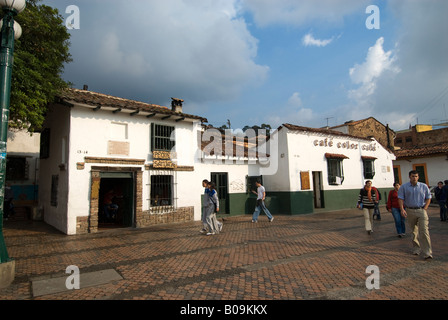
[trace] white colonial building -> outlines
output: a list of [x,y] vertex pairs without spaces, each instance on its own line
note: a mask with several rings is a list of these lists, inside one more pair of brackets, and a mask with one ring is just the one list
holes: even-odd
[[[250,191],[255,189],[254,181],[261,178],[268,194],[266,203],[273,214],[297,214],[354,207],[358,191],[369,178],[377,188],[389,190],[393,183],[392,163],[394,156],[374,139],[362,138],[330,130],[301,127],[285,124],[271,134],[268,139],[251,135],[241,140],[217,130],[204,127],[205,118],[184,113],[181,99],[173,99],[170,108],[110,96],[85,90],[70,89],[62,94],[59,102],[50,106],[41,135],[39,197],[39,204],[46,222],[67,234],[95,232],[104,227],[144,227],[159,223],[201,220],[202,179],[207,179],[216,183],[220,200],[220,215],[252,214],[256,197]],[[113,217],[105,216],[104,203],[111,193],[118,208]]]

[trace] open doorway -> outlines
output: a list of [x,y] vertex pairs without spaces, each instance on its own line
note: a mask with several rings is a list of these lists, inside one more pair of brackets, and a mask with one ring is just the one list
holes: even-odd
[[133,173],[119,172],[108,172],[104,173],[100,173],[99,203],[98,210],[98,228],[111,228],[132,227],[134,223],[134,184]]

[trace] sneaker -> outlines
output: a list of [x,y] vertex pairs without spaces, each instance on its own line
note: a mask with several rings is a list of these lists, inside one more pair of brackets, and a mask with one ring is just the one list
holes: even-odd
[[204,234],[205,233],[208,231],[204,228],[201,230],[200,229],[200,233]]
[[221,232],[223,227],[223,226],[222,222],[219,226],[219,232]]
[[367,233],[370,235],[373,231],[372,230],[368,230]]
[[270,220],[269,218],[269,222],[271,222],[275,219],[274,218],[273,216]]
[[430,255],[428,256],[427,256],[423,259],[427,260],[431,260],[434,258]]
[[257,220],[252,220],[252,223],[257,223]]
[[206,235],[208,236],[215,235],[215,233],[213,232],[208,232]]

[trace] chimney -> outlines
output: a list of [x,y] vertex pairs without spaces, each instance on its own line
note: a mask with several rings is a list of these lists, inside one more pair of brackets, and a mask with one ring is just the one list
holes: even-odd
[[83,90],[88,91],[88,85],[83,84],[85,85],[83,85]]
[[174,98],[170,98],[172,99],[171,106],[172,111],[180,113],[182,113],[182,105],[184,101],[185,100]]

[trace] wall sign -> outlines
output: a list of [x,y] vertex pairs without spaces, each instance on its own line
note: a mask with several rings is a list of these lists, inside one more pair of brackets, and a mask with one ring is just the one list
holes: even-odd
[[352,142],[348,140],[343,142],[335,142],[334,143],[333,138],[327,138],[323,139],[317,139],[313,141],[313,145],[316,147],[328,147],[330,148],[335,147],[339,149],[343,149],[356,150],[359,148],[362,150],[369,151],[376,151],[376,143],[366,144],[360,144],[356,142]]

